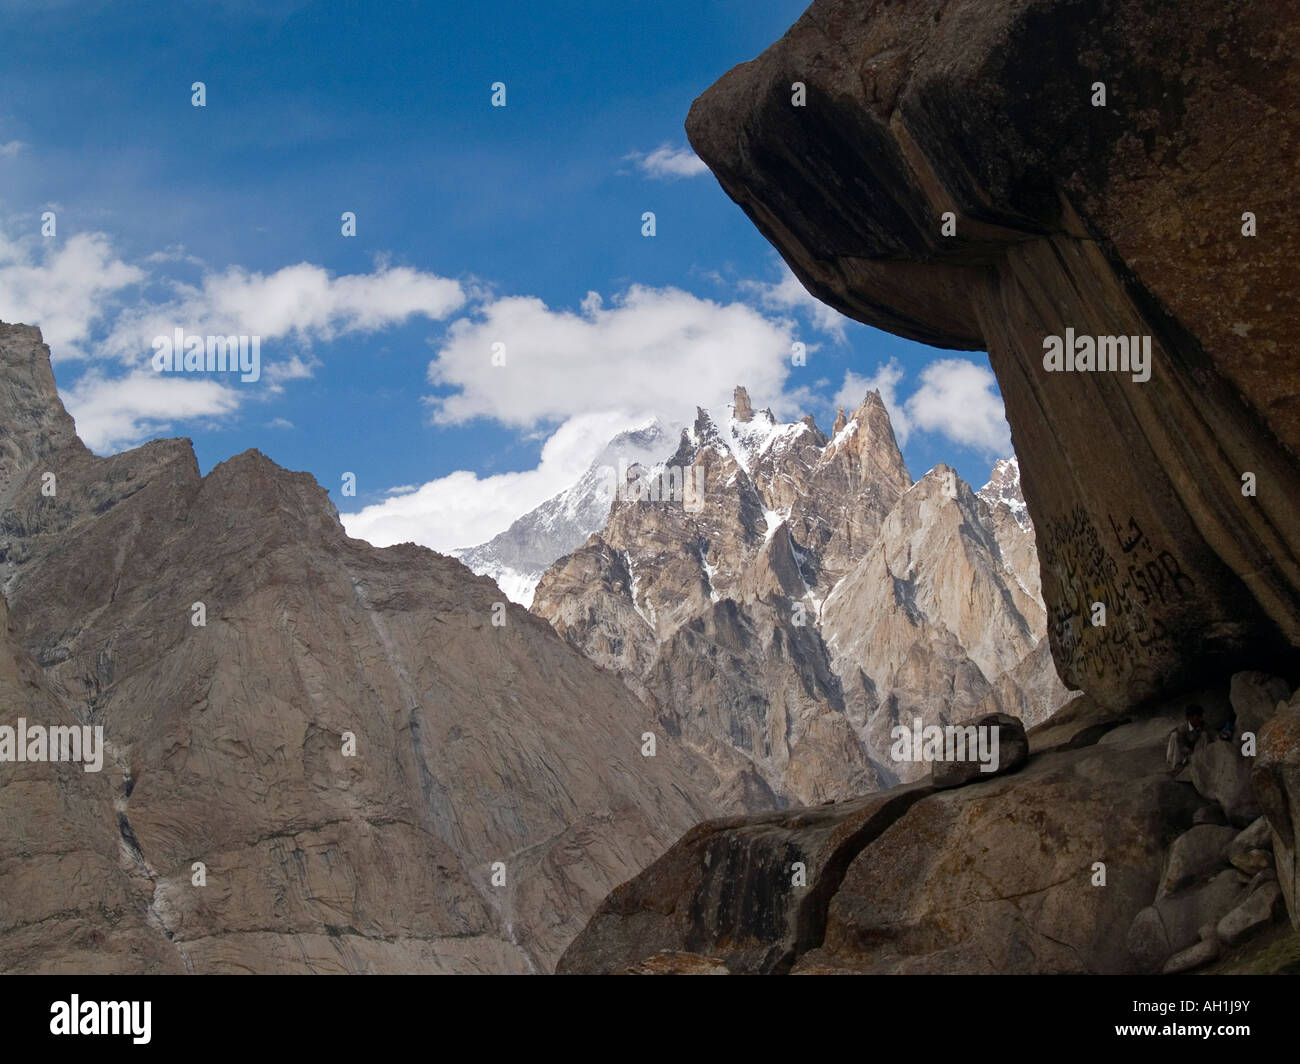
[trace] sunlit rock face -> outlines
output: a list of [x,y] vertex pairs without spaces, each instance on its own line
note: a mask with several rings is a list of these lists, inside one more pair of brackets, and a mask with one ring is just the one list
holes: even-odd
[[898,725],[944,724],[982,713],[1009,712],[1035,725],[1068,699],[1048,652],[1032,525],[1025,512],[1015,460],[1000,460],[978,493],[942,463],[913,484],[879,393],[869,391],[855,410],[840,413],[828,438],[810,417],[786,423],[753,406],[742,387],[726,411],[701,411],[674,454],[646,472],[652,482],[690,487],[678,501],[671,490],[619,494],[602,529],[543,575],[532,608],[598,664],[617,671],[673,736],[709,766],[721,785],[713,800],[730,811],[766,812],[781,803],[810,804],[853,797],[929,770],[893,756],[891,733]]

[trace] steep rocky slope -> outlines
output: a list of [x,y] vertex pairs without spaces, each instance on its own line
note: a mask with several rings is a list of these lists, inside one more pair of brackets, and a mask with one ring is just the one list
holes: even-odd
[[989,509],[991,527],[1006,567],[1027,594],[1041,601],[1041,582],[1033,527],[1024,499],[1018,458],[997,460],[990,475],[990,479],[977,493]]
[[[123,970],[163,972],[183,971],[183,961],[167,940],[160,922],[150,906],[153,885],[128,861],[115,807],[121,792],[109,773],[86,773],[80,763],[8,762],[0,766],[0,969],[52,973],[102,973]],[[16,641],[6,601],[0,595],[0,727],[18,729],[19,721],[43,727],[80,726],[81,720],[50,687],[37,664]]]
[[[1032,525],[1013,508],[1022,505],[1012,464],[1000,463],[987,489],[993,508],[944,465],[913,486],[879,395],[872,391],[850,416],[841,411],[830,438],[810,418],[782,424],[768,410],[754,411],[744,388],[737,388],[733,404],[717,419],[702,409],[675,454],[648,470],[650,482],[681,483],[690,491],[616,499],[604,530],[547,571],[532,608],[598,664],[617,671],[670,732],[711,765],[725,786],[714,798],[734,809],[768,810],[777,802],[813,803],[847,798],[912,775],[916,766],[893,762],[888,732],[902,720],[947,723],[981,706],[992,712],[1009,707],[1034,724],[1066,699],[1050,660],[1036,649],[1047,629],[1041,602],[1025,588],[1037,582]],[[1024,573],[1007,570],[1002,543]]]
[[[900,723],[910,728],[914,720],[941,725],[975,716],[977,710],[995,712],[1010,707],[1030,725],[1039,723],[1066,701],[1068,694],[1049,664],[1034,654],[1047,629],[1043,607],[1004,561],[987,504],[947,467],[940,464],[904,494],[887,517],[867,555],[835,587],[823,606],[821,628],[854,718],[864,720],[868,747],[883,761],[890,748],[890,731]],[[895,765],[898,778],[912,779],[924,766]],[[1031,534],[1019,533],[1029,540],[1028,560],[1033,559]],[[1019,691],[1028,685],[1034,689],[1022,698]],[[1024,663],[1023,675],[1011,676]]]
[[[1291,669],[1300,639],[1300,407],[1295,398],[1300,297],[1293,275],[1300,239],[1289,146],[1300,142],[1300,8],[1232,0],[1154,6],[1141,0],[816,0],[787,34],[760,57],[729,72],[694,103],[686,127],[696,152],[814,294],[859,320],[941,347],[987,350],[1001,387],[1038,539],[1052,650],[1065,681],[1117,709],[1266,660]],[[1053,371],[1043,361],[1053,336],[1063,344],[1069,329],[1078,337],[1150,338],[1150,372]],[[1088,623],[1093,601],[1108,605],[1107,627]]]
[[[188,441],[164,440],[106,459],[82,447],[56,393],[47,352],[36,329],[0,325],[0,557],[10,611],[0,681],[18,690],[3,712],[103,725],[108,750],[102,774],[54,764],[2,765],[0,968],[197,971],[547,971],[602,895],[655,857],[688,826],[717,809],[706,798],[718,781],[669,742],[642,757],[648,714],[617,679],[597,670],[528,612],[505,603],[497,587],[450,559],[410,545],[378,550],[345,535],[326,493],[310,476],[283,471],[256,451],[238,455],[201,477]],[[206,885],[195,885],[195,862],[205,865]]]

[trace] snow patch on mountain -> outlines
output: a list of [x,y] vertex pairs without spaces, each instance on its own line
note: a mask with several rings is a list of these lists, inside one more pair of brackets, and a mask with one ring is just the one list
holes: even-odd
[[457,550],[452,554],[477,574],[492,578],[509,599],[525,607],[530,606],[539,580],[550,564],[581,546],[591,534],[604,528],[615,495],[618,474],[635,464],[652,467],[670,453],[681,430],[679,426],[666,425],[654,417],[612,438],[577,483],[516,520],[505,532],[482,544]]

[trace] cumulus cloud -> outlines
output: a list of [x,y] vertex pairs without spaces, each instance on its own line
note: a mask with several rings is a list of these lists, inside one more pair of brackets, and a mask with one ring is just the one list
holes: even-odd
[[[372,273],[332,276],[324,268],[304,262],[265,275],[235,267],[206,275],[198,285],[174,284],[174,298],[120,315],[105,343],[107,352],[129,363],[150,355],[152,338],[179,327],[192,334],[257,335],[266,340],[288,338],[299,343],[333,340],[345,334],[376,331],[420,315],[438,321],[463,306],[467,297],[459,282],[410,268],[381,265]],[[308,363],[281,367],[280,379],[311,375]]]
[[625,158],[633,162],[644,175],[657,180],[673,180],[698,176],[708,171],[706,164],[688,147],[675,148],[666,143],[648,153],[633,153]]
[[175,422],[209,417],[216,418],[234,413],[241,399],[234,389],[210,379],[159,376],[147,370],[109,379],[96,369],[87,372],[70,388],[61,392],[65,405],[75,420],[78,433],[85,444],[97,453],[108,453],[139,441],[148,435],[168,431]]
[[845,341],[845,326],[849,319],[811,295],[782,259],[780,263],[781,277],[777,282],[771,283],[749,280],[740,282],[741,290],[753,294],[764,308],[776,311],[799,311],[806,315],[816,329],[840,343]]
[[0,234],[0,321],[38,325],[55,360],[88,356],[86,346],[93,329],[114,307],[122,291],[145,280],[146,272],[117,258],[106,235],[86,232],[63,240],[10,241]]
[[[462,307],[468,298],[459,281],[411,268],[380,264],[370,273],[333,276],[320,266],[304,262],[265,275],[235,266],[206,274],[197,285],[160,279],[169,295],[120,311],[123,290],[157,278],[118,257],[105,233],[77,233],[64,240],[10,240],[0,233],[0,320],[39,325],[55,359],[109,356],[140,369],[152,355],[152,339],[180,327],[194,335],[260,335],[265,341],[286,338],[303,345],[356,333],[374,332],[419,316],[439,321]],[[153,266],[172,261],[198,262],[178,247],[149,255],[142,261]],[[278,370],[282,380],[310,375],[310,363],[299,358]],[[100,330],[106,334],[91,350],[89,339]]]
[[[757,406],[778,399],[788,370],[791,338],[788,322],[774,322],[743,303],[720,304],[677,289],[634,286],[606,306],[600,296],[591,292],[577,311],[554,309],[533,297],[504,297],[481,305],[473,316],[454,321],[428,370],[429,381],[450,392],[428,398],[436,423],[457,424],[482,416],[510,426],[528,427],[616,409],[659,416],[666,421],[692,420],[696,406],[724,403],[737,383],[747,384]],[[505,365],[493,365],[494,344],[504,344]]]
[[537,468],[482,477],[467,471],[457,471],[416,488],[409,485],[389,489],[391,497],[356,513],[340,515],[348,534],[383,547],[410,540],[444,552],[480,543],[505,530],[516,519],[577,481],[613,436],[633,426],[636,420],[620,410],[574,416],[558,428],[544,444]]
[[1011,454],[1011,440],[1002,400],[996,390],[996,380],[990,368],[956,358],[933,361],[921,372],[921,386],[906,402],[907,417],[912,428],[941,434],[956,443],[970,447],[988,456]]
[[[252,393],[205,377],[161,377],[152,371],[153,338],[181,328],[189,335],[246,335],[262,337],[263,395],[281,390],[287,381],[310,377],[319,362],[307,349],[316,341],[328,342],[345,335],[374,332],[419,316],[439,321],[463,307],[468,297],[459,282],[416,269],[380,264],[370,273],[334,276],[321,267],[303,262],[264,275],[235,266],[206,274],[195,285],[167,280],[118,257],[105,233],[78,233],[67,238],[11,240],[0,234],[0,320],[38,325],[55,361],[84,360],[92,364],[66,395],[86,444],[99,453],[134,444],[183,420],[232,415]],[[153,282],[161,286],[164,295],[121,309],[128,290]],[[198,262],[177,246],[148,256],[141,261],[152,268],[173,261]],[[298,350],[268,349],[267,341],[291,344]]]

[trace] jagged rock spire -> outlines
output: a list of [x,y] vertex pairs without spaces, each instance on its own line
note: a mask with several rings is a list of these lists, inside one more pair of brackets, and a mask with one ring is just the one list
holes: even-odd
[[737,421],[747,422],[753,418],[753,412],[749,396],[746,389],[741,386],[737,386],[734,391],[734,416]]

